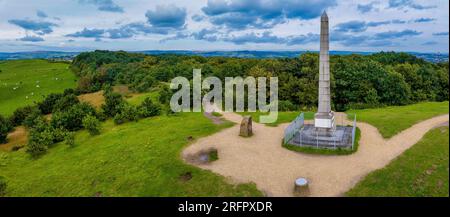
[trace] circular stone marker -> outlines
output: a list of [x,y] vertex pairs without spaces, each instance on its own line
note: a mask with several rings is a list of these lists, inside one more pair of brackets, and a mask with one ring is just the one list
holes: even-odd
[[298,178],[295,182],[296,185],[300,186],[304,186],[308,184],[308,181],[304,178]]
[[308,196],[309,194],[309,188],[308,184],[309,184],[307,179],[302,177],[295,179],[294,195],[297,196]]

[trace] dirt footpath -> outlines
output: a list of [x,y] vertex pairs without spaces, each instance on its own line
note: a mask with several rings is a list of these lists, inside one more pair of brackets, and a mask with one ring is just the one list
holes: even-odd
[[[282,124],[277,127],[269,127],[253,122],[253,137],[245,138],[239,136],[239,124],[207,137],[201,138],[183,151],[183,157],[213,147],[218,149],[219,160],[207,165],[196,165],[198,166],[230,178],[237,182],[254,182],[260,190],[264,191],[267,196],[292,196],[295,178],[304,177],[309,178],[311,196],[340,196],[356,184],[359,180],[370,172],[385,166],[393,159],[402,153],[420,140],[426,132],[436,126],[449,121],[449,115],[447,114],[423,121],[405,130],[388,140],[384,139],[376,128],[366,123],[356,123],[361,131],[361,136],[359,149],[356,153],[346,156],[331,156],[313,155],[294,152],[286,149],[281,146],[284,130],[287,124]],[[234,113],[223,113],[223,118],[240,124],[242,117]]]

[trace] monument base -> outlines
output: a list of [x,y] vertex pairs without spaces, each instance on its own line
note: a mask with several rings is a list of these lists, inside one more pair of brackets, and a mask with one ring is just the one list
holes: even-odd
[[335,126],[335,124],[334,113],[332,112],[328,113],[316,113],[315,116],[314,126],[322,131],[327,131],[334,130]]
[[352,149],[352,126],[336,126],[334,130],[329,130],[325,129],[317,128],[313,125],[309,124],[305,124],[303,128],[295,134],[293,139],[288,143],[296,146],[335,149],[339,148],[346,149]]

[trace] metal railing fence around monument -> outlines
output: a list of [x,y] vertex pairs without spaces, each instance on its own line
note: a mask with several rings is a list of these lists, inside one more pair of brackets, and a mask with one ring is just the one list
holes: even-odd
[[[308,136],[303,137],[302,132],[306,126],[304,124],[304,114],[302,113],[285,129],[284,136],[284,143],[290,143],[293,139],[295,144],[299,146],[304,146],[320,148],[319,143],[318,134],[312,137]],[[356,137],[356,114],[349,114],[345,115],[340,115],[336,116],[335,122],[335,126],[351,126],[351,132],[346,131],[351,135],[351,139],[346,141],[348,145],[351,141],[351,149],[354,150],[355,143]],[[329,144],[329,148],[333,149],[337,149],[338,145],[335,140]],[[351,120],[351,125],[347,120]],[[333,131],[333,138],[335,135]],[[314,126],[314,123],[311,124]]]
[[352,150],[354,150],[355,141],[356,137],[356,114],[354,114],[353,124],[352,129]]
[[284,138],[283,142],[286,143],[290,142],[294,137],[297,132],[303,127],[304,123],[304,113],[302,113],[296,117],[294,121],[289,124],[286,128],[284,132]]

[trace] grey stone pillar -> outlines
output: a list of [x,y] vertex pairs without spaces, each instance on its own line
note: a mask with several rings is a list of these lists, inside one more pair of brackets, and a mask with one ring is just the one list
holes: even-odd
[[328,17],[325,11],[324,11],[321,17],[320,43],[319,81],[318,109],[318,111],[315,116],[315,127],[327,129],[334,128],[334,116],[331,110],[331,104],[330,81],[329,54],[329,22]]

